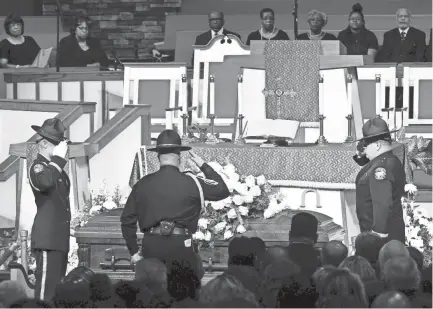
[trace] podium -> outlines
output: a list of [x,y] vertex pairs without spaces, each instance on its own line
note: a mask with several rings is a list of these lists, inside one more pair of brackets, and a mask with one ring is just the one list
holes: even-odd
[[[80,205],[84,205],[89,198],[88,181],[90,177],[88,158],[98,153],[99,149],[97,144],[79,143],[73,143],[68,146],[68,151],[67,158],[68,162],[64,169],[69,176],[71,183],[70,199],[71,201],[71,208],[75,207],[79,208]],[[28,176],[28,168],[34,161],[38,153],[38,144],[31,142],[23,142],[25,143],[11,144],[9,154],[19,157],[19,169],[17,174],[16,199],[16,211],[15,230],[18,231],[20,226],[20,221],[23,189],[23,183],[28,182],[24,179],[24,175]],[[72,214],[76,209],[71,209]]]

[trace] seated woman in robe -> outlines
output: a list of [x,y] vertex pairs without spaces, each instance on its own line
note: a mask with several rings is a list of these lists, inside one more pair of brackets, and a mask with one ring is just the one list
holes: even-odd
[[250,46],[250,42],[253,40],[290,40],[290,39],[287,33],[275,27],[275,15],[273,10],[269,8],[265,8],[260,11],[261,24],[261,28],[258,30],[250,33],[247,39],[246,45]]
[[24,20],[18,15],[14,14],[10,14],[5,18],[4,25],[5,31],[8,37],[0,42],[0,66],[4,68],[11,68],[28,67],[32,65],[40,50],[39,46],[33,38],[29,36],[24,36]]
[[363,7],[358,3],[352,6],[352,11],[349,15],[349,24],[347,28],[338,33],[338,39],[346,46],[348,55],[372,55],[374,58],[379,49],[378,40],[376,36],[373,32],[366,29],[365,24],[364,16],[362,12]]
[[327,15],[325,13],[315,10],[311,10],[308,14],[308,18],[307,22],[308,22],[310,28],[309,32],[302,33],[298,35],[297,40],[338,40],[333,34],[325,32],[323,30],[327,23],[328,19]]
[[90,30],[91,20],[87,17],[81,16],[76,18],[74,26],[71,30],[70,35],[61,39],[59,46],[59,53],[58,58],[60,67],[87,67],[91,66],[96,67],[103,67],[107,68],[111,63],[105,53],[98,39],[90,37]]

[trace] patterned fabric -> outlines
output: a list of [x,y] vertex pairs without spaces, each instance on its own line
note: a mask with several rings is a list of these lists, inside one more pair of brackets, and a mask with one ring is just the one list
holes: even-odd
[[317,122],[319,114],[319,90],[320,68],[320,41],[267,41],[264,50],[265,59],[266,81],[266,88],[263,92],[266,97],[266,117],[272,119],[279,119],[294,120],[302,122]]
[[[27,169],[29,168],[37,156],[38,154],[38,145],[36,144],[28,144],[26,152],[27,162]],[[67,163],[64,168],[64,170],[67,174],[69,177],[69,148],[66,157]],[[29,173],[27,173],[27,177],[29,177]]]
[[[313,185],[318,183],[325,184],[323,188],[343,189],[354,188],[355,179],[360,168],[352,158],[355,151],[355,145],[337,144],[331,144],[324,146],[317,146],[262,148],[252,145],[246,145],[240,146],[231,144],[207,145],[197,144],[192,146],[195,153],[207,162],[216,161],[221,164],[232,163],[238,170],[238,174],[258,176],[263,174],[268,180],[276,180],[291,181],[294,185],[299,184],[305,187],[319,187]],[[147,151],[145,147],[141,147],[135,158],[130,179],[131,188],[142,176],[156,172],[159,168],[159,162],[156,153]],[[192,167],[188,165],[187,154],[181,153],[181,171],[192,170]],[[401,145],[394,152],[403,161],[403,155]]]

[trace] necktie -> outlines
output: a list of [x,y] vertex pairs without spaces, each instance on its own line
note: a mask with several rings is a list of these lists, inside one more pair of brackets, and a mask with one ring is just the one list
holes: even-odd
[[405,39],[406,33],[405,32],[401,32],[401,41],[403,42]]
[[218,32],[214,31],[213,37],[216,37],[218,34]]

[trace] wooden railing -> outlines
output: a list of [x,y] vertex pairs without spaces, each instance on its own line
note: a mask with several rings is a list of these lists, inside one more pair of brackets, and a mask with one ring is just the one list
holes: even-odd
[[[56,117],[62,121],[67,128],[84,114],[90,114],[92,124],[93,114],[95,111],[95,103],[85,102],[69,102],[47,101],[13,100],[0,100],[0,110],[30,111],[41,112],[60,112]],[[0,164],[0,182],[5,181],[19,170],[19,157],[11,155]],[[36,141],[38,135],[34,134],[27,142],[32,142]]]
[[150,145],[150,134],[151,130],[150,125],[151,124],[150,117],[150,105],[143,105],[126,105],[112,118],[102,127],[85,141],[85,143],[93,144],[97,144],[100,152],[106,145],[121,133],[137,119],[141,117],[142,120],[141,125],[141,145]]

